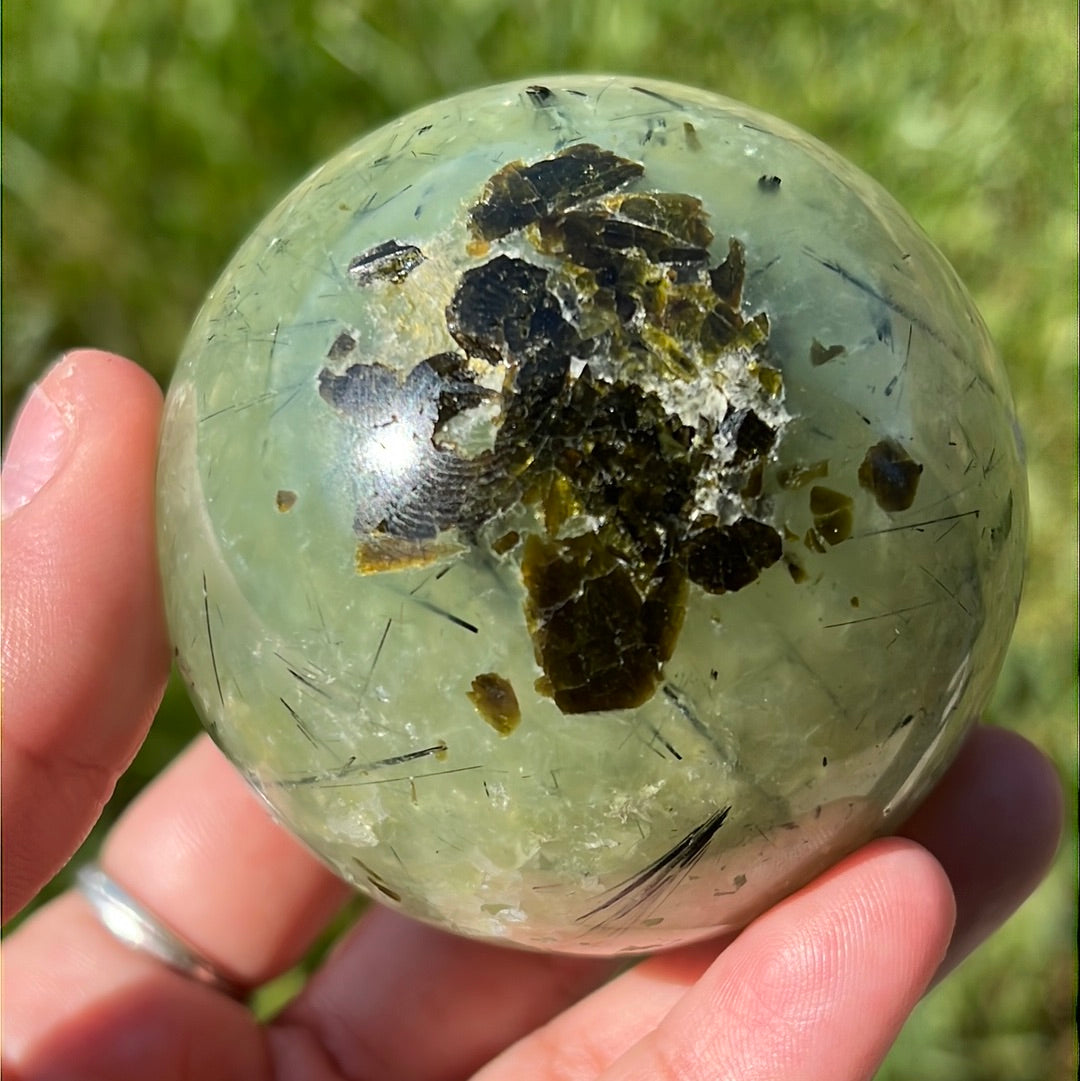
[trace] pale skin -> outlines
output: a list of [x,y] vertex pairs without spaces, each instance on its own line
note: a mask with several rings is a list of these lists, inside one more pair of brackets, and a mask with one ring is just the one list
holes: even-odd
[[[40,911],[4,942],[3,1065],[5,1078],[224,1079],[571,1081],[855,1080],[870,1077],[920,996],[1005,920],[1046,873],[1061,829],[1061,794],[1052,766],[1031,744],[1004,730],[978,727],[944,780],[897,837],[873,842],[764,915],[733,939],[714,940],[645,960],[611,980],[610,962],[536,955],[460,940],[376,907],[363,917],[281,1017],[261,1026],[243,1005],[120,945],[98,924],[80,895],[66,894]],[[76,850],[147,731],[167,677],[169,654],[156,575],[152,520],[153,467],[162,396],[153,381],[134,364],[109,354],[79,350],[57,363],[39,385],[63,422],[45,448],[53,473],[41,466],[41,431],[49,408],[23,411],[5,459],[3,542],[3,918],[20,910]],[[234,980],[252,989],[294,965],[346,898],[346,888],[272,821],[213,746],[201,738],[130,807],[108,838],[100,862],[114,878]]]

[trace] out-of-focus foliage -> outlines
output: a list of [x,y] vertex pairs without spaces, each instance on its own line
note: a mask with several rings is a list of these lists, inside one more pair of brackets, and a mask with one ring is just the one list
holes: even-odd
[[[491,81],[564,70],[628,72],[695,83],[762,107],[817,134],[876,177],[908,207],[954,263],[987,318],[1012,376],[1030,455],[1033,530],[1028,588],[1016,636],[989,719],[1021,729],[1053,755],[1070,793],[1076,792],[1076,99],[1075,6],[1063,0],[766,0],[752,4],[689,0],[245,0],[40,0],[3,5],[3,415],[6,426],[28,382],[60,351],[84,343],[113,349],[138,359],[164,381],[197,305],[235,245],[294,181],[340,146],[383,120],[434,97]],[[1072,927],[1076,848],[1073,834],[1051,879],[1006,929],[922,1004],[879,1076],[884,1079],[920,1077],[967,1081],[1044,1081],[1075,1076]],[[196,729],[181,692],[173,687],[149,741],[109,809],[110,818]]]

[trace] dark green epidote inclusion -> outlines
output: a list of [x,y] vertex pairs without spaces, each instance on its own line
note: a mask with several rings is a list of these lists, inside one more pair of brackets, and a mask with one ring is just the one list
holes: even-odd
[[[536,686],[568,714],[638,706],[654,694],[679,636],[690,588],[716,594],[742,589],[782,556],[781,536],[751,511],[765,460],[776,440],[782,379],[765,361],[768,319],[741,315],[744,248],[732,238],[725,260],[710,266],[711,233],[701,202],[688,194],[623,190],[643,174],[642,165],[584,143],[529,165],[516,161],[492,176],[469,214],[469,251],[481,260],[461,274],[446,312],[447,330],[460,349],[419,360],[403,379],[379,362],[354,363],[341,374],[324,367],[318,385],[325,401],[373,439],[359,451],[358,568],[393,566],[370,552],[399,551],[404,564],[448,529],[472,544],[486,543],[494,558],[519,560],[526,596],[524,613],[542,674]],[[361,286],[381,279],[396,288],[425,257],[414,247],[387,241],[348,268]],[[478,408],[493,419],[494,438],[478,450],[458,446],[462,420]],[[412,451],[391,470],[380,464],[379,447],[391,427]],[[737,357],[737,380],[753,389],[726,395],[720,371],[728,372]],[[338,338],[329,359],[339,361],[353,351]],[[712,391],[712,407],[691,408],[695,395]],[[503,372],[500,382],[479,378],[489,366]],[[522,507],[531,512],[532,530],[521,529]],[[772,424],[759,413],[772,402]]]

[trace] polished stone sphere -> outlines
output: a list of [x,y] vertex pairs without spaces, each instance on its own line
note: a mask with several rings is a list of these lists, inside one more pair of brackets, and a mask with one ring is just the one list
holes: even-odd
[[159,549],[176,660],[208,730],[282,822],[346,879],[384,904],[463,934],[543,950],[604,954],[651,951],[737,928],[871,837],[894,830],[940,776],[991,692],[1015,620],[1026,531],[1026,477],[1008,387],[984,325],[952,269],[901,208],[870,179],[806,134],[731,100],[673,84],[575,75],[487,88],[430,105],[362,138],[305,179],[248,238],[215,286],[192,329],[169,393],[159,466]]

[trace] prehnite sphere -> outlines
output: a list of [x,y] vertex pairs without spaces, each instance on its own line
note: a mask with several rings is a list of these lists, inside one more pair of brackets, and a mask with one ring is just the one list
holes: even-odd
[[349,882],[403,912],[464,934],[538,949],[597,954],[658,950],[738,927],[849,851],[897,825],[942,773],[991,691],[1015,619],[1026,530],[1026,477],[1006,380],[983,323],[953,271],[902,209],[869,178],[804,133],[733,101],[674,84],[576,76],[487,88],[430,105],[363,138],[311,174],[239,249],[197,318],[170,388],[159,466],[160,554],[176,658],[209,731],[281,820]]

